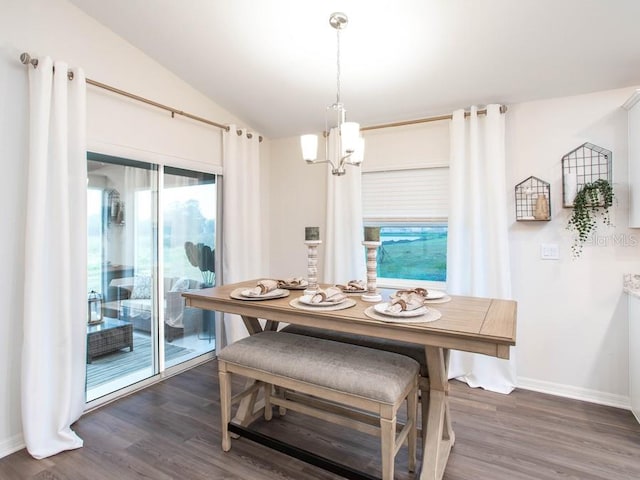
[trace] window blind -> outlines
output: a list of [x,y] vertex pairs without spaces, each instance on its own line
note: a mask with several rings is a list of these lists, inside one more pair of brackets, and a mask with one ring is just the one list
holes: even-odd
[[439,220],[446,219],[448,215],[448,192],[449,188],[448,167],[437,167],[435,168],[412,169],[378,172],[366,172],[362,174],[362,187],[363,215],[365,220],[396,221],[405,219],[420,220]]

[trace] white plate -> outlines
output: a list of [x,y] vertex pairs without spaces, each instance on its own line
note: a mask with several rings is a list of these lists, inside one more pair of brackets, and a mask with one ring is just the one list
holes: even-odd
[[303,304],[315,307],[323,307],[335,305],[339,305],[348,299],[345,298],[337,302],[328,302],[330,301],[312,303],[311,298],[315,295],[304,295],[298,298],[299,302]]
[[[346,309],[352,307],[356,305],[356,301],[352,299],[347,299],[344,301],[339,303],[326,306],[316,306],[319,304],[312,304],[315,306],[311,306],[301,303],[299,298],[295,298],[288,303],[295,308],[307,311],[320,312],[326,312]],[[393,317],[386,317],[390,319]]]
[[244,292],[252,290],[250,289],[244,289],[244,290],[240,292],[240,295],[246,298],[260,298],[265,299],[277,297],[281,295],[286,292],[286,290],[278,288],[275,289],[264,294],[258,295],[248,295]]
[[[428,289],[427,292],[428,292],[426,298],[425,296],[425,300],[434,300],[443,298],[447,296],[446,292],[435,290]],[[396,291],[396,293],[392,294],[390,298],[395,298],[398,296]]]
[[446,292],[435,290],[428,289],[428,293],[426,297],[426,300],[433,300],[442,298],[446,296]]
[[241,288],[233,290],[230,294],[230,297],[235,299],[244,300],[264,300],[287,297],[291,293],[287,290],[283,289],[275,289],[262,295],[254,296],[248,296],[243,294],[244,291],[249,290],[248,288]]
[[375,311],[380,314],[389,316],[394,317],[402,318],[419,316],[427,313],[427,308],[423,306],[413,310],[402,311],[398,312],[392,312],[386,311],[390,304],[389,302],[380,303],[373,306]]
[[389,316],[385,314],[380,314],[376,312],[373,306],[367,308],[364,312],[367,317],[387,323],[405,324],[409,325],[411,324],[416,325],[429,323],[440,319],[442,315],[437,309],[429,308],[425,314],[419,316],[402,318]]

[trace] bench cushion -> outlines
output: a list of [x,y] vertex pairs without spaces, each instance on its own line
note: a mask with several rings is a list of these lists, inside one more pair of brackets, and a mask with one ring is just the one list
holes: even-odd
[[262,371],[274,375],[308,383],[392,405],[399,400],[418,372],[419,366],[416,361],[404,356],[385,351],[289,333],[267,331],[241,339],[218,352],[218,357],[224,361]]
[[424,346],[420,344],[416,344],[395,340],[374,337],[305,326],[299,325],[290,325],[280,330],[283,332],[314,337],[387,351],[407,356],[417,361],[420,365],[420,375],[428,379],[428,371]]

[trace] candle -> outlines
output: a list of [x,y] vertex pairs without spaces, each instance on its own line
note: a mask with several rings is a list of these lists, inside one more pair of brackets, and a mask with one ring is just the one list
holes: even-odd
[[319,239],[319,227],[305,227],[305,241],[318,241]]
[[577,193],[577,175],[575,171],[573,172],[570,171],[565,173],[564,178],[564,206],[571,207],[574,205],[574,201]]
[[372,241],[376,242],[380,241],[380,227],[364,227],[364,237],[365,241]]

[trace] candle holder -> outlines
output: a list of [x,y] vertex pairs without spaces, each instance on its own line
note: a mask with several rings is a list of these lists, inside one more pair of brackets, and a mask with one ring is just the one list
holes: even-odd
[[318,267],[317,269],[318,255],[318,246],[323,242],[320,240],[307,240],[304,242],[307,246],[308,268],[307,278],[308,285],[304,292],[305,295],[314,295],[318,292],[319,288],[317,281]]
[[381,243],[380,241],[363,241],[362,243],[367,249],[366,261],[367,277],[367,292],[361,295],[362,301],[373,302],[380,302],[382,299],[381,295],[377,292],[377,284],[376,286],[377,278],[377,250]]

